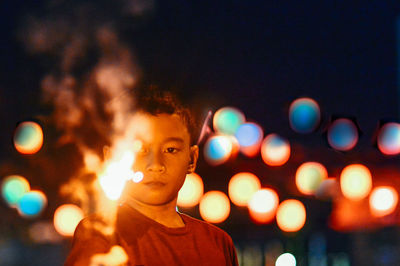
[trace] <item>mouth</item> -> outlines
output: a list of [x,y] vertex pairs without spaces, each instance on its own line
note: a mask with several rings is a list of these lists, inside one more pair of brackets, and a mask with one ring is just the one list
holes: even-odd
[[164,187],[167,184],[159,181],[148,181],[150,182],[146,182],[143,184],[150,188],[154,188],[155,189]]

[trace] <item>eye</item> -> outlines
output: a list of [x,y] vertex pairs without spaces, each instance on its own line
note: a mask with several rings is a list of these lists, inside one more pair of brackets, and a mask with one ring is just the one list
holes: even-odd
[[179,151],[177,148],[171,147],[167,147],[169,148],[166,148],[165,152],[168,153],[175,153]]

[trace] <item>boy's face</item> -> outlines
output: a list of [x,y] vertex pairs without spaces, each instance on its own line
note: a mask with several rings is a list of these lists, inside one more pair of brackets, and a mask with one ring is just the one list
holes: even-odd
[[134,199],[142,203],[150,205],[162,205],[177,199],[177,195],[185,179],[187,173],[193,172],[195,168],[198,156],[198,146],[190,146],[190,135],[185,125],[181,120],[179,116],[174,114],[160,114],[155,116],[147,113],[137,113],[133,118],[136,125],[135,135],[134,138],[142,143],[141,148],[136,154],[136,158],[133,166],[133,170],[142,172],[144,176],[140,183],[128,182],[126,192]]

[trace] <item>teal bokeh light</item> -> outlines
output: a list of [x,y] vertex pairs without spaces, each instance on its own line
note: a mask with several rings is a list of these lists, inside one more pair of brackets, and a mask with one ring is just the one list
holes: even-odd
[[223,107],[216,112],[214,116],[213,121],[214,130],[221,134],[234,135],[236,132],[239,126],[245,122],[245,117],[243,113],[238,109],[233,107]]
[[28,181],[23,177],[22,176],[12,175],[14,176],[9,176],[4,179],[2,183],[2,195],[7,204],[11,207],[15,207],[24,194],[30,190],[30,186]]
[[30,121],[26,121],[19,124],[15,131],[13,141],[14,141],[14,145],[18,152],[25,154],[33,154],[39,151],[43,144],[43,133],[42,129],[38,123]]

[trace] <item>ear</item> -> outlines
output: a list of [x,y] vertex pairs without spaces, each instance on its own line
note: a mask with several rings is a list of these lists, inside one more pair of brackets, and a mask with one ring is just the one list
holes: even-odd
[[189,174],[194,172],[196,167],[199,154],[199,149],[197,145],[194,145],[190,147],[190,162],[188,166],[188,170],[187,173]]

